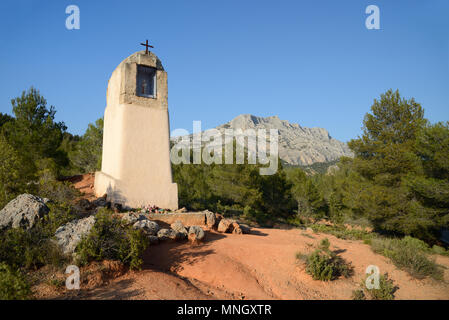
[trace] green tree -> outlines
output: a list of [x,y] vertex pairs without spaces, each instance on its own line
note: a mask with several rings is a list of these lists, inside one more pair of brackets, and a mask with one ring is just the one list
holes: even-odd
[[382,94],[380,100],[375,100],[370,113],[366,114],[363,123],[363,134],[360,138],[351,140],[348,145],[355,154],[354,165],[356,169],[362,176],[381,184],[389,186],[393,184],[399,185],[402,175],[412,172],[418,172],[420,168],[419,160],[413,152],[412,147],[419,132],[425,126],[427,122],[424,118],[424,111],[420,104],[416,103],[414,99],[407,100],[401,97],[398,91],[389,90],[384,94]]
[[[274,219],[280,217],[285,217],[292,213],[293,203],[290,192],[291,186],[281,166],[278,167],[278,171],[274,175],[261,176],[259,172],[260,165],[248,164],[247,151],[245,149],[245,158],[243,164],[181,164],[173,166],[174,181],[178,183],[179,202],[180,206],[184,206],[195,210],[201,210],[206,209],[235,214],[244,214],[249,218],[259,220]],[[234,140],[234,163],[236,153]]]
[[326,216],[326,205],[319,189],[315,184],[311,178],[307,176],[303,170],[299,168],[290,169],[289,178],[292,184],[291,193],[293,197],[297,202],[298,210],[298,214],[302,215],[320,217]]
[[426,174],[429,177],[443,179],[449,179],[449,122],[444,123],[440,122],[433,125],[426,126],[418,135],[414,147],[415,151],[422,163]]
[[0,128],[6,123],[11,121],[15,121],[13,120],[15,119],[7,114],[0,113]]
[[448,154],[447,126],[441,125],[429,126],[422,107],[412,99],[408,100],[400,97],[399,92],[388,90],[379,101],[375,100],[370,113],[365,116],[362,137],[350,141],[349,145],[356,155],[351,165],[355,173],[350,175],[344,196],[344,202],[354,215],[363,215],[369,219],[377,229],[402,234],[412,235],[431,242],[437,238],[439,230],[447,219],[447,191],[448,183],[445,179],[447,164],[442,154]]
[[22,167],[19,157],[16,152],[7,142],[4,136],[0,133],[0,208],[3,208],[4,205],[22,191],[23,186],[24,182],[22,179],[21,171]]
[[58,162],[63,161],[65,155],[61,153],[58,149],[61,143],[66,126],[63,122],[55,122],[55,114],[56,112],[54,107],[47,108],[47,101],[43,98],[35,88],[31,88],[27,91],[23,91],[21,96],[11,100],[15,120],[6,122],[3,126],[3,131],[9,143],[16,151],[24,165],[23,172],[30,179],[34,179],[37,173],[37,161],[47,158],[55,159]]
[[17,270],[12,269],[11,267],[0,261],[0,300],[25,300],[30,298],[31,296],[30,284],[29,284],[24,276]]
[[179,203],[180,207],[186,207],[195,210],[214,209],[209,205],[213,203],[212,196],[212,192],[210,189],[208,182],[208,177],[210,176],[211,166],[203,164],[181,164],[173,166],[173,177],[175,182],[177,182],[178,186]]
[[61,154],[67,155],[64,160],[59,162],[61,166],[59,170],[60,175],[65,176],[70,176],[79,173],[79,169],[73,168],[70,156],[75,152],[77,144],[81,139],[81,137],[77,135],[73,135],[67,132],[63,132],[63,139],[58,149]]
[[270,216],[279,217],[286,217],[291,216],[295,207],[295,202],[291,195],[291,191],[293,186],[291,182],[287,178],[286,172],[283,169],[279,160],[278,163],[278,169],[276,173],[271,175],[260,176],[261,182],[261,187],[262,203],[261,210]]
[[101,119],[96,120],[95,124],[89,124],[87,129],[85,133],[80,140],[75,146],[73,151],[69,152],[69,156],[71,164],[79,173],[83,173],[92,172],[99,170],[101,166],[102,149],[103,137],[103,118],[99,118]]

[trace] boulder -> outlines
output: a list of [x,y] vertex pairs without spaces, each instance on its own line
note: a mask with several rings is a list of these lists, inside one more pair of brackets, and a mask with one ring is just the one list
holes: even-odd
[[159,240],[159,241],[172,240],[176,241],[181,240],[185,238],[185,235],[172,229],[168,229],[162,228],[164,229],[160,229],[157,233],[157,236]]
[[75,206],[79,209],[83,211],[87,211],[91,210],[93,206],[89,200],[84,198],[77,201]]
[[221,219],[218,225],[217,230],[219,232],[225,233],[227,232],[231,232],[231,225],[236,221],[229,219],[224,218],[222,219]]
[[72,221],[58,228],[55,233],[56,242],[62,249],[63,253],[68,254],[73,254],[77,246],[84,236],[88,235],[95,223],[95,216],[89,216],[89,217]]
[[151,235],[148,237],[150,245],[154,245],[159,243],[159,238],[156,236]]
[[145,217],[142,219],[140,219],[133,224],[133,228],[142,230],[146,235],[149,235],[154,236],[158,234],[159,228],[160,230],[159,225],[155,222],[150,220]]
[[230,232],[232,232],[234,234],[243,234],[243,232],[240,226],[237,222],[233,222],[230,227]]
[[176,221],[170,225],[171,229],[172,229],[178,232],[185,234],[186,237],[188,233],[188,232],[186,228],[184,226],[180,220],[178,220]]
[[251,233],[251,229],[250,226],[249,226],[245,224],[239,223],[239,225],[241,229],[243,234],[249,234]]
[[127,212],[121,215],[122,220],[124,220],[126,224],[133,224],[141,220],[148,219],[145,215],[133,212]]
[[101,197],[97,198],[96,200],[92,201],[92,205],[94,205],[96,207],[105,207],[110,208],[111,204],[111,203],[107,201],[107,196],[106,194]]
[[218,213],[215,214],[216,221],[215,223],[218,228],[218,226],[219,224],[222,219],[224,219],[223,215]]
[[27,229],[32,228],[37,222],[40,219],[50,211],[49,209],[41,198],[30,194],[22,194],[9,202],[0,212],[0,231],[9,228],[16,228],[21,227]]
[[113,203],[111,204],[111,208],[115,213],[119,213],[122,212],[123,208],[122,204],[118,203]]
[[204,212],[206,215],[206,225],[211,229],[215,227],[217,220],[214,212],[208,211],[210,210],[205,210]]
[[195,242],[201,241],[203,240],[205,236],[205,232],[204,231],[201,227],[197,226],[191,226],[189,229],[188,238],[190,241]]

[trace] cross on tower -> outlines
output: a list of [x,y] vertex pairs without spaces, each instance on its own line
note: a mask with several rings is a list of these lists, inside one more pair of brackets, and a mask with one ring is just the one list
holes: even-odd
[[143,43],[141,43],[141,45],[146,47],[146,49],[145,53],[148,54],[149,51],[148,50],[149,47],[154,48],[154,47],[148,44],[148,40],[147,39],[145,44]]

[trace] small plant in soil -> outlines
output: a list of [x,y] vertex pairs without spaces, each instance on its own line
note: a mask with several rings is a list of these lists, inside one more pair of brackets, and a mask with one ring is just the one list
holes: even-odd
[[334,280],[342,276],[346,278],[350,277],[353,273],[353,267],[335,252],[330,250],[330,241],[326,238],[321,241],[316,250],[315,250],[309,255],[298,253],[296,258],[304,261],[306,265],[306,272],[312,276],[314,280],[329,281]]
[[394,300],[394,294],[399,288],[394,284],[393,280],[389,278],[387,273],[384,274],[379,276],[379,288],[374,288],[368,289],[366,285],[366,278],[361,284],[361,288],[353,291],[352,294],[352,299],[355,300]]

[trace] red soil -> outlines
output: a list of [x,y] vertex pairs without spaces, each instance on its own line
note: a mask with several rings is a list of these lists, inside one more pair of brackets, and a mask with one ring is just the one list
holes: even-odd
[[[109,285],[92,290],[82,298],[92,299],[270,299],[351,299],[352,290],[358,289],[368,265],[377,265],[382,273],[386,272],[399,288],[395,294],[396,299],[449,299],[449,271],[445,269],[445,283],[429,279],[420,280],[414,279],[405,272],[398,269],[386,258],[371,251],[370,247],[359,241],[351,241],[338,239],[332,236],[320,234],[309,234],[297,229],[288,230],[268,229],[254,229],[258,234],[239,235],[208,232],[206,243],[196,246],[186,243],[167,243],[151,246],[145,254],[143,271],[130,272],[111,281]],[[299,251],[305,253],[310,252],[319,240],[329,237],[332,245],[331,249],[340,251],[343,258],[352,263],[355,273],[350,279],[339,279],[329,282],[315,281],[306,273],[302,264],[296,261],[295,254]],[[449,257],[437,256],[437,262],[449,268]]]
[[[330,235],[307,232],[297,229],[286,230],[257,228],[250,234],[241,235],[231,234],[222,234],[212,231],[207,231],[205,243],[198,245],[192,245],[188,243],[164,243],[150,247],[145,254],[143,270],[136,272],[130,271],[123,275],[110,281],[109,284],[87,292],[78,297],[89,299],[350,299],[353,290],[360,287],[367,265],[377,265],[382,273],[388,273],[390,277],[399,288],[395,293],[396,299],[449,299],[449,257],[436,256],[436,262],[446,267],[445,271],[445,282],[440,282],[430,279],[417,280],[397,268],[385,257],[372,252],[371,247],[360,241],[342,240]],[[354,266],[354,275],[348,279],[343,278],[328,282],[315,281],[305,271],[303,265],[295,259],[296,252],[307,253],[311,252],[319,241],[325,237],[329,238],[332,250],[338,250],[343,258]],[[86,193],[90,194],[89,183],[83,182],[94,180],[91,176],[76,182]]]

